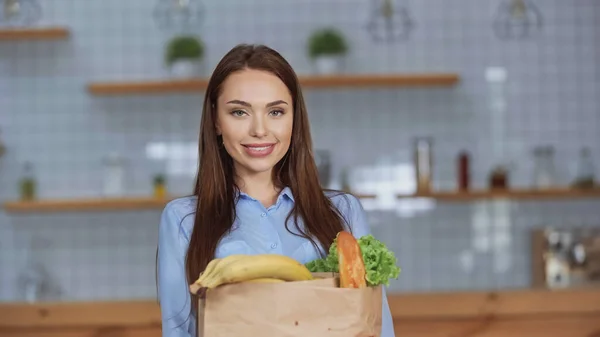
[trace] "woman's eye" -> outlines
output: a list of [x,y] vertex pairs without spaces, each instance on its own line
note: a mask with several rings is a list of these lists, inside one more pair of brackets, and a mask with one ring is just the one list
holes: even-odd
[[275,111],[271,111],[271,114],[277,117],[282,115],[283,113],[283,111],[281,110],[273,110]]
[[244,115],[245,113],[244,111],[240,110],[236,110],[231,113],[235,116],[236,116],[240,117]]

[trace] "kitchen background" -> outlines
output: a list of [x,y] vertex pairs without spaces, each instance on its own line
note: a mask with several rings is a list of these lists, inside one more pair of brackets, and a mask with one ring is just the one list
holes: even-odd
[[[237,43],[265,43],[281,52],[301,76],[327,70],[315,67],[308,54],[307,42],[314,31],[330,26],[341,32],[349,45],[340,74],[457,74],[459,82],[437,86],[306,87],[305,92],[315,144],[321,163],[329,163],[326,185],[372,196],[362,199],[375,235],[396,252],[402,272],[389,291],[400,292],[525,288],[534,283],[537,254],[532,256],[532,229],[555,226],[569,228],[600,228],[600,194],[562,191],[588,172],[598,173],[600,154],[600,2],[593,0],[564,1],[460,0],[385,1],[381,0],[267,0],[177,1],[178,5],[201,9],[181,28],[171,0],[18,1],[21,12],[12,19],[7,16],[16,1],[4,0],[0,23],[33,17],[32,5],[41,4],[41,16],[30,25],[67,27],[69,35],[55,40],[16,41],[10,33],[0,33],[0,141],[4,150],[0,160],[0,197],[6,206],[0,212],[0,301],[155,298],[154,264],[160,208],[127,207],[117,210],[67,208],[68,203],[57,203],[50,213],[18,201],[32,193],[37,200],[82,200],[112,196],[135,198],[153,197],[157,174],[162,174],[170,196],[190,194],[196,167],[196,148],[203,91],[101,96],[86,88],[93,82],[150,81],[180,76],[187,68],[171,69],[165,64],[165,49],[171,38],[192,31],[204,44],[201,74],[205,77],[223,55]],[[446,197],[395,198],[395,194],[415,193],[414,150],[416,137],[430,137],[432,191],[449,191]],[[491,199],[488,194],[452,194],[460,185],[459,152],[469,153],[469,190],[487,191],[492,170],[500,165],[508,168],[508,188],[526,192]],[[504,36],[503,31],[520,31],[529,28],[526,37]],[[562,188],[554,193],[534,192],[541,185]],[[385,31],[386,14],[393,12],[393,31]],[[123,170],[122,186],[116,179]]]

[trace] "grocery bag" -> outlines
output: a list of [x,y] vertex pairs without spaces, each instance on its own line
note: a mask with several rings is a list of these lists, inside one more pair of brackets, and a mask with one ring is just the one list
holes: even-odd
[[246,283],[228,284],[209,290],[199,299],[198,314],[198,337],[260,337],[264,336],[275,337],[379,337],[381,332],[382,306],[382,286],[362,288],[339,288],[339,278],[335,275],[324,273],[315,273],[316,279],[308,281],[273,283]]

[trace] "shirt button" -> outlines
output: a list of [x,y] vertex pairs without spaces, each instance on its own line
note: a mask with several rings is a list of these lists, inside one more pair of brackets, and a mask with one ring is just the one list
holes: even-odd
[[276,245],[278,244],[274,243],[272,245],[271,243],[271,248],[274,249],[278,246]]
[[261,213],[261,217],[266,217],[267,214],[265,213]]

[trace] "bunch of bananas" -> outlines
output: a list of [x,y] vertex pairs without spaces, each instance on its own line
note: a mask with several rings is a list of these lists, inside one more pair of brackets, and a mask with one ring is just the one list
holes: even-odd
[[222,258],[215,258],[208,264],[204,271],[194,283],[190,287],[191,291],[195,293],[202,288],[212,289],[225,284],[248,282],[264,283],[277,282],[303,281],[314,279],[310,271],[301,263],[287,256],[274,254],[248,255],[235,254]]

